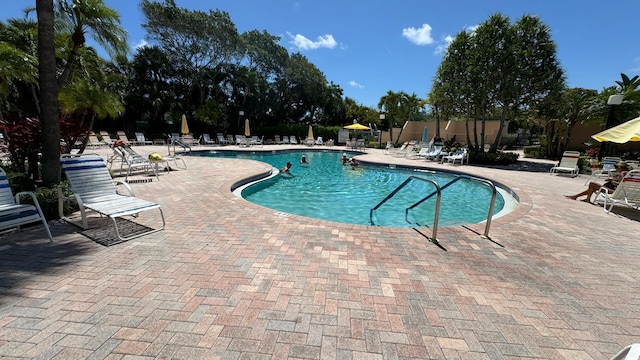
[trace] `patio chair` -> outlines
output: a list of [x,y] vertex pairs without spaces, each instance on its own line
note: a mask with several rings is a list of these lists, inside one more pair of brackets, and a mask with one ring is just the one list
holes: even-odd
[[93,148],[107,146],[109,145],[105,142],[98,139],[96,134],[95,133],[91,131],[88,135],[88,140],[87,147],[91,148],[92,146]]
[[100,134],[102,138],[102,141],[106,143],[109,146],[111,146],[114,142],[110,137],[109,133],[105,131],[100,131]]
[[578,151],[565,151],[558,165],[551,168],[550,170],[550,174],[557,174],[561,172],[569,172],[572,177],[578,176],[579,170],[578,166],[577,166],[580,154]]
[[283,144],[283,142],[280,136],[281,135],[274,135],[274,140],[275,144]]
[[[183,159],[177,156],[161,156],[161,158],[157,158],[149,155],[150,154],[141,154],[137,152],[129,146],[123,146],[122,149],[129,156],[135,158],[140,158],[147,159],[154,166],[156,173],[159,171],[158,168],[161,163],[165,166],[165,170],[169,170],[178,169],[186,170],[187,168],[186,164]],[[171,168],[171,162],[174,165]]]
[[299,144],[296,136],[290,136],[290,141],[289,139],[290,144],[294,144],[297,145]]
[[319,136],[315,141],[315,145],[324,145],[323,137]]
[[136,140],[135,144],[138,145],[151,145],[152,143],[152,141],[150,140],[146,140],[144,133],[140,132],[135,132]]
[[[53,240],[51,233],[36,196],[34,192],[19,192],[14,195],[10,187],[6,173],[4,169],[0,168],[0,231],[6,231],[10,229],[20,229],[20,226],[37,222],[42,222],[50,242]],[[29,195],[34,205],[21,203],[21,198]]]
[[281,143],[284,144],[290,144],[289,137],[287,136],[282,136]]
[[598,178],[602,178],[606,179],[612,177],[616,172],[615,165],[618,161],[622,161],[620,157],[605,157],[603,160],[603,164],[601,168],[596,169],[592,170],[592,174],[589,177],[584,184],[586,185],[594,179]]
[[226,138],[228,142],[228,144],[235,144],[236,142],[233,135],[228,134],[227,136],[226,134]]
[[615,205],[621,205],[629,207],[636,210],[640,210],[640,170],[631,170],[624,176],[619,184],[616,188],[613,193],[608,193],[607,188],[600,188],[596,201],[600,201],[603,202],[604,211],[609,213]]
[[316,139],[312,138],[307,137],[304,141],[304,144],[307,146],[311,146],[315,145],[315,140]]
[[254,135],[248,140],[248,144],[251,146],[263,146],[263,141],[264,137],[260,138],[260,137]]
[[214,145],[215,143],[215,141],[211,139],[209,134],[207,133],[203,134],[202,135],[202,140],[204,145]]
[[[120,175],[126,170],[125,183],[128,179],[128,178],[134,171],[141,170],[145,172],[151,172],[159,181],[159,178],[156,169],[153,164],[149,161],[147,157],[135,153],[128,145],[114,147],[112,156],[106,160],[110,170],[114,162],[120,162]],[[127,151],[126,149],[131,149],[131,151]]]
[[222,133],[217,133],[217,141],[219,145],[226,145],[230,144],[228,140],[226,139]]
[[[165,219],[160,205],[135,197],[132,189],[127,183],[118,181],[114,182],[103,159],[98,154],[83,154],[79,155],[63,154],[60,159],[62,167],[68,180],[69,186],[58,186],[58,199],[60,218],[84,229],[88,229],[87,211],[91,211],[110,218],[113,222],[118,239],[125,241],[165,229]],[[143,211],[158,209],[162,222],[162,227],[150,228],[145,231],[136,233],[125,237],[121,235],[117,220],[126,216],[136,216]],[[68,217],[63,213],[64,203],[71,200],[76,200],[80,210],[80,222],[76,218]],[[127,195],[119,194],[116,188],[117,184],[124,186],[127,191]],[[72,196],[65,196],[63,190],[65,189],[71,192]]]
[[123,142],[125,144],[130,145],[131,143],[129,139],[127,137],[125,132],[123,131],[119,131],[117,132],[118,140],[119,140]]
[[640,359],[640,343],[636,343],[627,346],[624,348],[611,358],[611,360],[636,360]]
[[235,140],[236,145],[243,146],[248,146],[248,140],[245,135],[235,135],[236,142]]
[[451,164],[455,164],[456,162],[460,162],[461,165],[464,165],[465,161],[466,160],[468,164],[468,150],[465,148],[461,149],[457,149],[453,154],[447,155],[442,157],[442,163],[446,162]]
[[441,155],[443,146],[438,146],[434,145],[433,149],[425,154],[424,156],[425,160],[428,160],[437,161],[438,159]]

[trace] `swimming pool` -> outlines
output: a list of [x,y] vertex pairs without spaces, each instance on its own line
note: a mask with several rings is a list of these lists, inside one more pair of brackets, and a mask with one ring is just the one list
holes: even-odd
[[[382,201],[391,192],[411,176],[434,181],[441,187],[456,178],[457,174],[427,171],[417,172],[411,169],[392,168],[362,164],[356,168],[340,163],[341,151],[284,150],[246,152],[224,151],[198,152],[199,156],[251,159],[267,163],[278,169],[282,168],[288,161],[292,162],[291,176],[280,174],[259,182],[242,187],[238,191],[244,199],[282,212],[344,223],[400,227],[433,226],[436,196],[430,198],[411,210],[405,220],[405,209],[436,190],[431,183],[420,181],[411,181],[392,198],[371,214],[370,210]],[[486,220],[489,210],[492,189],[484,183],[463,177],[443,191],[438,226],[446,226],[476,223]],[[498,192],[493,213],[498,214],[505,206],[505,197]],[[300,164],[301,155],[306,156],[310,164]],[[347,152],[349,158],[354,154]]]

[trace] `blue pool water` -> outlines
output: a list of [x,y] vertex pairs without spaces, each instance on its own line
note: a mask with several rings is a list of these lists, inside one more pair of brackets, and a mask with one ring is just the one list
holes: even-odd
[[[433,180],[441,187],[456,177],[456,175],[442,172],[419,172],[408,169],[391,169],[387,167],[362,164],[356,169],[340,163],[342,152],[326,151],[297,151],[278,152],[235,152],[217,151],[203,153],[199,155],[214,157],[229,157],[262,161],[280,170],[288,161],[293,163],[290,176],[281,174],[242,189],[242,197],[251,202],[283,212],[344,223],[370,225],[370,210],[410,176]],[[487,184],[463,177],[442,192],[439,226],[447,226],[475,223],[487,220],[492,190]],[[432,184],[421,181],[411,181],[391,199],[374,212],[372,225],[402,227],[433,226],[436,196],[432,196],[409,212],[409,221],[405,220],[405,209],[436,190]],[[494,208],[494,215],[504,207],[504,198],[498,194]],[[304,154],[310,163],[305,165],[298,162]]]

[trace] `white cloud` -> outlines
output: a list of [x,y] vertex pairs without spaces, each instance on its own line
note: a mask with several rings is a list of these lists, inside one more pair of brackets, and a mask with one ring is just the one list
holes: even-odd
[[434,52],[434,54],[439,55],[444,54],[454,38],[452,36],[448,35],[444,37],[443,42],[437,46]]
[[403,36],[412,42],[418,45],[428,45],[433,43],[434,41],[431,35],[432,27],[428,24],[423,24],[421,28],[417,29],[413,27],[408,28],[404,28],[402,31]]
[[290,33],[287,33],[291,39],[290,43],[300,50],[311,50],[321,48],[327,48],[331,49],[337,46],[338,44],[335,40],[332,35],[328,34],[326,35],[320,36],[314,41],[309,39],[302,35],[298,34],[294,35]]
[[139,49],[148,45],[148,42],[144,39],[142,39],[135,45],[134,46],[135,49]]
[[353,87],[360,88],[358,89],[363,89],[365,86],[361,84],[357,83],[358,82],[351,80],[353,81],[349,81],[349,85]]

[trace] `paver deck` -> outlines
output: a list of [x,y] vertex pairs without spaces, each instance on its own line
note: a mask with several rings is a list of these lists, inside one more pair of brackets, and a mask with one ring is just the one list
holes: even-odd
[[[137,196],[162,204],[168,224],[164,231],[105,248],[86,237],[75,226],[51,221],[52,244],[38,227],[0,238],[0,358],[80,359],[478,359],[608,359],[626,345],[640,341],[640,274],[638,270],[640,222],[629,217],[604,213],[600,207],[562,198],[583,189],[585,177],[572,178],[540,172],[504,170],[465,165],[427,164],[490,178],[513,188],[522,200],[516,211],[491,223],[490,240],[477,236],[483,226],[439,228],[440,247],[428,241],[420,232],[410,229],[350,225],[282,214],[235,197],[228,189],[239,180],[269,168],[260,162],[183,156],[188,169],[160,174],[159,181],[132,184]],[[384,154],[381,150],[368,150],[361,160],[386,163],[426,164],[419,160],[398,159]],[[167,153],[167,147],[144,146],[138,151]]]

